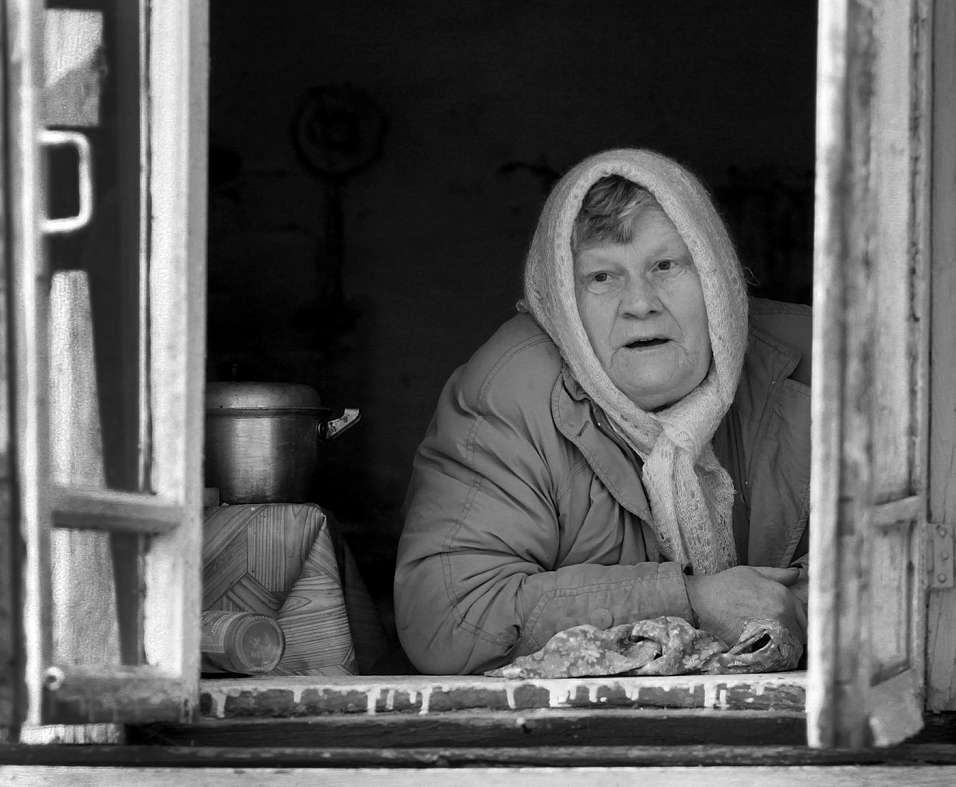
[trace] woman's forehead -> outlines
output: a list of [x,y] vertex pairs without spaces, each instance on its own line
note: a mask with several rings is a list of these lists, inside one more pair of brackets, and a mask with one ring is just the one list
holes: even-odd
[[623,243],[609,241],[605,242],[597,241],[586,244],[574,255],[576,259],[585,255],[593,259],[610,256],[617,256],[629,250],[640,255],[677,254],[690,254],[681,235],[674,224],[662,209],[655,207],[649,207],[634,217],[631,227],[631,240]]

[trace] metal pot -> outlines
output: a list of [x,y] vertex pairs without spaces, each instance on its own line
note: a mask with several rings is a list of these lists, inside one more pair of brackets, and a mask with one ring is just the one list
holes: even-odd
[[337,410],[322,407],[319,395],[312,387],[299,384],[252,382],[221,382],[206,384],[205,453],[205,486],[219,488],[222,501],[226,503],[306,502],[317,477],[319,441],[336,437],[359,420],[359,409],[349,408]]

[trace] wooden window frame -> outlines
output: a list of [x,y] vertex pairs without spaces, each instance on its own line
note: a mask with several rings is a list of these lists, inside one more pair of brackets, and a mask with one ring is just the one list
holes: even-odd
[[[187,336],[185,355],[161,344],[154,358],[152,404],[160,430],[169,427],[168,445],[179,460],[156,466],[159,503],[43,486],[43,455],[29,446],[46,445],[42,416],[28,407],[17,410],[22,522],[29,550],[24,583],[27,618],[49,619],[44,603],[44,544],[50,525],[120,527],[132,519],[154,539],[147,567],[147,648],[156,671],[132,674],[114,671],[49,672],[44,627],[27,627],[27,679],[33,722],[52,693],[70,720],[98,721],[108,716],[88,713],[91,690],[128,698],[110,709],[127,720],[192,720],[198,695],[199,565],[201,522],[201,471],[196,444],[202,428],[201,380],[203,376],[205,169],[208,20],[204,3],[167,0],[154,20],[150,69],[153,214],[152,253],[178,267],[167,285],[150,292],[159,318]],[[811,580],[811,674],[806,684],[808,714],[811,746],[865,745],[873,734],[885,744],[913,733],[912,698],[923,690],[923,634],[915,635],[907,676],[881,696],[903,704],[875,706],[868,661],[850,676],[839,674],[842,655],[868,644],[860,586],[847,578],[848,542],[837,525],[844,511],[837,503],[847,490],[827,484],[833,477],[817,472],[815,520],[811,533],[812,565],[825,579]],[[870,4],[838,0],[821,3],[820,113],[837,124],[818,133],[818,157],[822,165],[818,195],[831,222],[817,241],[817,285],[823,312],[831,315],[854,296],[855,283],[832,279],[848,251],[841,230],[861,216],[841,209],[839,199],[862,184],[854,175],[856,149],[877,129],[877,164],[900,138],[882,138],[871,106],[851,106],[861,83],[885,65],[871,48],[846,54],[847,29]],[[909,108],[917,125],[906,144],[914,146],[906,189],[913,202],[907,237],[917,269],[912,300],[918,319],[927,314],[925,286],[930,246],[929,213],[940,200],[929,201],[930,97],[918,87],[927,85],[932,51],[925,32],[939,6],[930,0],[915,0],[908,8]],[[922,578],[928,487],[915,483],[906,494],[873,506],[870,487],[859,487],[866,524],[878,531],[907,523],[917,587]],[[41,322],[42,304],[35,282],[21,273],[15,284],[30,295],[19,309],[17,402],[43,401],[43,338],[21,327]],[[366,695],[365,711],[372,715],[391,694],[419,692],[423,680],[411,677],[372,681],[297,681],[298,690],[341,691],[341,687],[377,683]],[[11,148],[26,151],[13,178],[29,184],[38,170],[34,122],[11,130]],[[829,391],[841,356],[828,355],[820,338],[814,352],[816,397]],[[27,40],[28,14],[19,10],[35,4],[10,1],[7,23],[13,34]],[[914,415],[917,434],[926,435],[928,392],[923,388],[916,394]],[[914,593],[907,624],[912,632],[922,632],[923,597]],[[927,446],[923,436],[912,447],[916,477],[925,474]],[[915,369],[926,370],[929,348],[925,333],[916,339]],[[848,447],[829,442],[826,457],[815,466],[833,468]],[[712,692],[713,681],[691,677],[680,680],[691,691]],[[40,252],[21,236],[13,254],[30,260]],[[858,324],[859,334],[848,328],[848,347],[865,345],[867,325]],[[29,206],[13,206],[17,222],[40,222]],[[13,97],[23,114],[36,116],[29,94]],[[145,697],[166,686],[167,712]],[[11,64],[13,74],[32,68],[28,46],[22,59]],[[909,724],[886,728],[887,709]],[[868,18],[870,34],[886,34],[879,19]],[[162,641],[162,632],[181,632],[175,643]],[[831,592],[854,604],[833,606]],[[938,314],[955,300],[932,303]],[[838,419],[866,418],[860,413],[844,412]],[[175,601],[156,595],[163,589],[175,593]],[[830,285],[839,289],[841,301],[829,297]],[[701,708],[720,707],[705,697]],[[856,577],[868,567],[853,564]],[[172,34],[177,24],[190,35]],[[820,439],[834,434],[817,427]]]
[[[142,156],[140,163],[148,229],[141,240],[142,294],[147,301],[148,350],[142,367],[149,418],[150,473],[144,493],[126,493],[51,484],[47,400],[49,339],[47,333],[50,274],[40,233],[46,224],[40,210],[42,192],[38,76],[42,66],[42,4],[33,0],[6,0],[5,23],[10,36],[12,117],[8,165],[11,187],[12,265],[15,407],[20,532],[24,542],[23,599],[24,681],[27,701],[23,721],[28,726],[55,723],[83,724],[161,718],[186,721],[194,716],[198,699],[202,512],[202,388],[205,341],[205,249],[208,58],[208,10],[206,4],[181,0],[139,1],[145,22],[141,27]],[[126,666],[52,664],[50,540],[52,526],[149,535],[140,560],[142,589],[135,612],[142,620],[142,664]]]

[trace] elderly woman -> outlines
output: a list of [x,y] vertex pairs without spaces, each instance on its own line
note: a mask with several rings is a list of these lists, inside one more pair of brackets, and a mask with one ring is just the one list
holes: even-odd
[[748,305],[742,271],[725,228],[703,188],[690,173],[662,155],[640,150],[615,150],[586,159],[559,181],[543,210],[525,267],[525,295],[518,312],[448,381],[415,462],[395,580],[399,638],[413,663],[425,673],[480,673],[540,649],[557,632],[585,622],[602,628],[665,615],[681,617],[732,645],[749,619],[776,619],[805,641],[806,618],[801,596],[806,570],[809,469],[809,391],[810,309],[757,299]]

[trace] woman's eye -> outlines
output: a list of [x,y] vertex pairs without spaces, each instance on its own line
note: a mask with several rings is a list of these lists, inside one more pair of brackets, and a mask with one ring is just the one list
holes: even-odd
[[589,292],[596,295],[604,295],[612,293],[617,289],[620,278],[606,271],[598,271],[590,274],[586,276],[583,283]]
[[674,260],[662,260],[657,263],[657,269],[664,272],[672,270],[675,266]]

